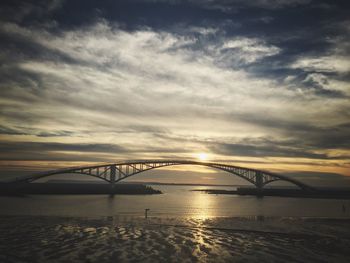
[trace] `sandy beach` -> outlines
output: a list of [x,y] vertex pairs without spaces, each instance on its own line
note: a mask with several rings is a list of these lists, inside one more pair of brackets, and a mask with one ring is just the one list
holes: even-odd
[[146,219],[139,217],[123,216],[96,218],[25,216],[1,216],[0,221],[0,261],[5,263],[10,262],[349,262],[350,254],[348,249],[350,245],[350,220],[324,219],[270,218],[253,217],[231,218],[150,218]]

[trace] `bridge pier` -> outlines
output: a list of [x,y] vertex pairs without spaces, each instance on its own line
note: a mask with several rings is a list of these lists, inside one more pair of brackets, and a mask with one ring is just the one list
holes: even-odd
[[116,178],[116,165],[111,165],[110,170],[110,178],[111,190],[113,191],[115,186]]
[[262,172],[258,171],[256,171],[255,178],[255,184],[258,189],[262,189],[263,187],[263,176]]

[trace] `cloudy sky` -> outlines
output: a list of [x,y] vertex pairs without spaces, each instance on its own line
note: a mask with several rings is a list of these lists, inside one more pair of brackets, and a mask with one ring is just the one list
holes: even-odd
[[[350,5],[348,1],[276,0],[147,0],[101,1],[95,0],[55,1],[12,1],[1,1],[0,20],[0,176],[54,168],[100,162],[113,162],[126,159],[197,159],[199,153],[206,153],[209,161],[222,161],[242,166],[259,168],[291,175],[324,178],[350,178]],[[212,180],[215,173],[204,169],[185,168],[184,174],[192,172],[202,174],[202,181]]]

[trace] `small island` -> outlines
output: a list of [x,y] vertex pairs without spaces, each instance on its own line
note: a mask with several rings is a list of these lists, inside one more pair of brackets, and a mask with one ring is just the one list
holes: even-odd
[[114,194],[137,195],[162,194],[162,192],[144,184],[116,184],[113,186],[109,184],[103,183],[65,183],[20,183],[22,184],[14,183],[0,183],[0,195],[15,195],[38,194]]
[[212,194],[241,195],[254,195],[259,197],[266,196],[290,197],[311,198],[320,198],[343,199],[350,199],[350,189],[319,188],[318,188],[313,191],[309,191],[301,189],[275,188],[264,188],[262,189],[246,187],[240,187],[235,190],[211,189],[196,189],[191,191],[200,191],[204,192],[208,194]]

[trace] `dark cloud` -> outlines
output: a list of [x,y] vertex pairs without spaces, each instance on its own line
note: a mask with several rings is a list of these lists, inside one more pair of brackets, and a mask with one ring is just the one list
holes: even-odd
[[[130,146],[121,146],[116,144],[90,143],[66,143],[44,142],[33,142],[18,141],[14,142],[0,142],[0,156],[1,160],[9,160],[13,161],[20,160],[24,160],[69,161],[103,161],[103,162],[116,160],[113,157],[117,156],[122,157],[126,155],[134,154],[137,156],[143,153],[154,154],[160,157],[168,156],[167,153],[174,153],[173,158],[175,158],[177,153],[182,153],[189,152],[189,149],[185,149],[181,147],[175,147],[171,148],[165,147],[141,146],[128,145]],[[42,134],[41,137],[69,136],[69,133],[67,134],[63,131],[56,133]]]
[[72,136],[74,133],[70,131],[58,131],[54,132],[40,132],[35,136],[42,137],[65,137]]
[[328,159],[329,157],[325,154],[319,154],[296,149],[288,148],[281,147],[274,144],[255,145],[241,144],[232,144],[222,143],[218,144],[209,145],[210,152],[211,151],[218,154],[230,156],[239,156],[262,157],[289,157],[300,158],[323,159]]
[[38,137],[65,137],[72,136],[74,133],[71,131],[60,130],[58,131],[46,131],[44,132],[36,130],[31,128],[18,126],[18,127],[13,128],[6,126],[0,125],[0,134],[7,135],[34,135]]
[[26,135],[29,134],[16,129],[12,129],[12,128],[0,125],[0,134],[7,135]]
[[346,159],[350,158],[350,154],[344,155],[337,155],[336,157],[325,154],[316,152],[332,149],[337,149],[350,150],[350,124],[346,123],[335,126],[327,127],[320,127],[299,123],[287,123],[274,120],[261,120],[264,125],[280,129],[287,135],[288,140],[278,140],[270,138],[247,138],[236,143],[213,143],[207,144],[210,150],[217,153],[227,155],[261,157],[292,157],[299,158],[322,159]]
[[85,162],[102,162],[115,161],[115,157],[121,154],[125,154],[127,151],[124,147],[113,144],[87,144],[67,143],[23,142],[0,142],[0,156],[1,160],[14,161],[46,161]]
[[256,0],[252,1],[240,0],[132,0],[131,2],[159,3],[166,3],[174,6],[184,4],[200,6],[204,8],[211,9],[217,9],[226,12],[235,12],[240,9],[255,7],[267,9],[276,9],[288,7],[292,7],[296,6],[309,4],[312,0]]
[[66,143],[59,143],[47,142],[49,143],[41,142],[0,142],[1,147],[0,148],[2,153],[19,152],[51,152],[55,151],[72,152],[80,152],[113,153],[122,153],[128,151],[124,147],[113,144],[87,144],[70,143],[72,144]]
[[[350,149],[350,123],[346,122],[335,125],[319,126],[303,121],[290,121],[278,118],[268,118],[260,116],[259,117],[252,115],[247,115],[239,117],[242,121],[272,130],[277,130],[289,139],[281,143],[285,146],[297,146],[315,150],[334,149],[339,148]],[[346,111],[341,113],[346,116]]]
[[[321,140],[317,141],[317,144],[310,147],[304,142],[293,141],[285,142],[263,139],[242,143],[211,143],[208,145],[208,149],[213,152],[221,155],[232,156],[266,157],[279,157],[302,158],[326,160],[345,160],[350,158],[349,154],[333,156],[323,153],[317,153],[317,151],[326,149],[325,145],[332,149],[336,148],[333,141],[331,145],[327,145],[328,140],[325,142]],[[342,147],[344,142],[341,142]]]
[[[285,140],[275,139],[271,137],[247,138],[236,140],[230,143],[215,142],[192,138],[174,137],[164,134],[158,136],[168,141],[174,141],[178,143],[185,143],[190,141],[194,141],[201,145],[205,146],[209,152],[227,156],[263,157],[281,157],[298,158],[303,158],[325,160],[345,160],[350,158],[350,154],[343,154],[334,156],[324,153],[317,153],[326,150],[337,149],[350,150],[350,142],[348,134],[348,124],[344,124],[334,127],[325,128],[321,129],[316,127],[300,124],[293,124],[294,128],[302,129],[304,131],[298,133],[295,129],[291,129],[290,124],[285,126],[278,126],[278,129],[282,129],[287,135]],[[296,161],[301,164],[310,165],[313,163],[308,162]],[[317,166],[323,166],[324,164],[318,162]],[[219,162],[225,160],[215,159]],[[230,141],[226,137],[225,141]],[[242,163],[247,162],[251,161],[242,161]],[[266,160],[262,163],[268,163]],[[256,161],[251,162],[256,163]]]
[[60,8],[64,0],[24,0],[26,1],[20,0],[14,0],[8,1],[6,0],[1,2],[0,16],[2,21],[11,21],[24,24],[29,22],[32,23],[41,24],[41,25],[51,19],[50,17],[54,11]]

